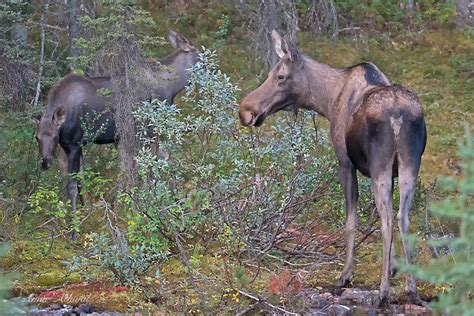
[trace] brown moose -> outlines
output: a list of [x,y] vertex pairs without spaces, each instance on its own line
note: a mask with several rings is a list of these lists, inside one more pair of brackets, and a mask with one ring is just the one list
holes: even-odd
[[[299,107],[316,111],[329,120],[331,140],[339,162],[339,177],[344,192],[346,212],[346,234],[347,242],[345,266],[338,282],[339,287],[345,286],[352,278],[354,263],[354,250],[357,219],[357,209],[358,191],[356,170],[371,178],[373,191],[378,212],[380,216],[383,248],[383,258],[380,291],[381,306],[386,306],[389,301],[389,278],[394,266],[392,199],[394,178],[399,176],[400,206],[397,218],[402,242],[405,261],[410,263],[410,255],[406,240],[409,224],[408,214],[413,200],[418,172],[427,137],[425,123],[420,102],[415,94],[398,85],[391,85],[386,76],[372,63],[363,63],[346,68],[334,68],[316,61],[298,52],[292,44],[273,30],[272,35],[274,49],[280,59],[270,72],[264,83],[245,97],[241,103],[239,113],[242,124],[246,126],[260,126],[268,115],[283,110],[295,109]],[[421,304],[416,288],[415,279],[410,275],[405,275],[405,289],[408,300],[414,303]]]
[[[40,154],[42,158],[42,168],[47,169],[51,162],[58,143],[63,151],[62,158],[67,160],[67,173],[71,174],[79,172],[82,164],[82,153],[81,146],[89,140],[84,140],[84,132],[81,126],[81,121],[86,113],[95,113],[96,119],[90,128],[92,133],[99,132],[92,141],[98,144],[114,143],[118,141],[113,112],[106,107],[105,99],[97,90],[103,88],[113,90],[113,83],[110,77],[103,77],[89,78],[77,75],[68,75],[48,93],[48,105],[45,112],[37,124],[36,138],[38,142]],[[172,103],[175,96],[187,85],[190,74],[186,71],[198,61],[198,53],[192,43],[173,30],[169,30],[168,39],[176,51],[159,61],[167,69],[155,71],[148,70],[144,72],[144,80],[152,94],[143,96],[143,100],[157,98]],[[78,181],[70,176],[68,180],[67,190],[71,201],[73,214],[76,212],[79,193]]]

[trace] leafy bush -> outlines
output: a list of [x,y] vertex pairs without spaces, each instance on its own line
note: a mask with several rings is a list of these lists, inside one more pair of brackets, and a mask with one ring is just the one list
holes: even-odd
[[[234,250],[240,247],[256,253],[263,250],[268,251],[276,244],[284,231],[292,224],[296,224],[310,204],[334,188],[326,185],[335,178],[335,160],[326,156],[327,137],[322,132],[316,137],[313,122],[315,113],[302,112],[296,120],[279,120],[269,129],[250,130],[242,127],[236,118],[238,107],[236,103],[237,87],[230,82],[230,78],[219,70],[215,53],[205,49],[200,55],[200,60],[191,71],[191,79],[184,98],[189,108],[179,109],[159,101],[147,102],[136,109],[135,115],[139,123],[140,137],[144,145],[137,159],[143,184],[133,192],[133,207],[139,211],[135,216],[132,232],[136,240],[161,247],[178,235],[211,242],[206,236],[214,234],[228,237]],[[169,156],[157,156],[151,149],[159,144],[161,151],[168,152]],[[202,235],[205,226],[208,232]]]
[[[204,50],[200,55],[200,61],[191,70],[191,78],[184,97],[187,107],[180,108],[157,100],[146,102],[136,107],[134,113],[138,126],[138,135],[143,145],[136,159],[139,170],[140,184],[120,194],[120,201],[127,210],[127,230],[124,234],[118,226],[112,229],[112,238],[102,234],[89,235],[87,259],[76,260],[76,267],[85,267],[87,260],[96,262],[97,271],[89,275],[100,275],[100,271],[111,273],[118,282],[130,281],[141,275],[157,260],[165,259],[172,251],[173,247],[185,240],[207,244],[214,242],[232,252],[246,252],[256,258],[269,251],[284,238],[285,231],[292,225],[306,225],[314,215],[307,211],[311,204],[324,195],[331,195],[335,187],[326,185],[333,181],[335,174],[335,158],[327,156],[327,135],[321,131],[316,135],[314,113],[306,112],[299,115],[297,119],[280,120],[267,129],[252,130],[240,127],[237,117],[236,97],[238,88],[230,82],[230,78],[219,70],[215,52]],[[198,256],[201,248],[196,247],[192,257]]]
[[151,35],[156,33],[154,20],[151,18],[150,13],[140,8],[136,1],[122,0],[115,1],[107,0],[99,0],[95,5],[99,8],[100,16],[94,17],[86,15],[80,17],[79,22],[88,32],[76,40],[75,45],[82,50],[81,55],[73,58],[74,63],[84,71],[89,68],[93,68],[95,63],[99,60],[104,61],[116,52],[110,50],[112,45],[117,42],[126,39],[134,39],[141,47],[152,48],[162,45],[164,41],[162,37]]
[[69,266],[70,270],[79,272],[82,278],[88,280],[93,280],[103,278],[122,284],[127,284],[136,285],[138,281],[138,277],[145,274],[155,262],[162,258],[162,255],[155,252],[149,249],[144,245],[131,246],[121,244],[119,239],[115,240],[104,234],[92,233],[87,235],[85,245],[88,251],[81,256],[77,256],[73,257]]
[[19,31],[25,34],[16,34],[22,37],[27,35],[27,29],[29,25],[26,22],[30,19],[34,9],[33,5],[29,1],[19,0],[8,0],[0,2],[0,31],[3,36],[0,36],[0,54],[11,60],[18,60],[21,55],[22,62],[31,62],[32,58],[32,47],[27,42],[26,38],[13,39],[13,34]]

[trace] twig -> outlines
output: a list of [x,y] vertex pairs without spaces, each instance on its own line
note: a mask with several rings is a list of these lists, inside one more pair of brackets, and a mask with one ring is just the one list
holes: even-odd
[[273,309],[275,309],[284,313],[287,315],[299,315],[301,314],[291,312],[284,309],[280,307],[274,305],[267,302],[262,298],[254,296],[255,295],[250,294],[238,289],[235,290],[242,295],[243,295],[258,302],[259,303],[263,304]]
[[339,34],[340,33],[348,31],[357,31],[361,29],[361,27],[346,27],[348,28],[343,28],[338,30]]
[[62,285],[60,285],[55,286],[48,288],[42,290],[44,291],[53,291],[66,287],[69,283],[69,281],[64,282]]
[[[69,29],[57,26],[44,23],[44,27],[53,29],[61,31],[66,31]],[[31,21],[29,23],[33,24],[34,25],[40,25],[40,26],[42,25],[40,21],[40,23]]]

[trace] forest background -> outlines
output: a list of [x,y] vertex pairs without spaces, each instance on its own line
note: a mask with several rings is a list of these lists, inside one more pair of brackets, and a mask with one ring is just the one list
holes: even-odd
[[[0,5],[0,239],[8,248],[0,265],[9,274],[0,281],[17,296],[37,295],[46,305],[56,301],[78,304],[77,298],[91,293],[86,302],[106,310],[125,311],[135,309],[197,313],[212,310],[232,313],[247,309],[259,297],[288,311],[303,312],[308,308],[308,291],[319,291],[336,283],[344,252],[344,219],[343,198],[336,174],[337,163],[327,135],[328,123],[314,112],[278,113],[259,129],[243,128],[237,119],[238,101],[264,80],[275,59],[269,35],[273,28],[288,36],[308,56],[333,66],[345,67],[367,60],[377,65],[393,83],[399,83],[418,93],[423,105],[428,131],[428,142],[422,164],[416,199],[411,214],[411,230],[417,240],[417,265],[425,269],[412,268],[424,281],[418,285],[424,299],[430,300],[442,293],[448,293],[440,308],[472,308],[472,259],[473,195],[472,130],[474,95],[474,5],[468,0],[438,1],[270,0],[266,1],[100,0],[4,0]],[[43,114],[49,90],[70,72],[91,76],[110,75],[117,79],[172,51],[165,39],[168,28],[177,29],[201,50],[201,61],[192,70],[191,83],[172,106],[158,101],[128,104],[117,111],[130,119],[124,133],[133,132],[134,141],[114,146],[85,145],[85,171],[75,176],[81,181],[84,200],[77,217],[72,220],[65,191],[65,180],[56,165],[42,172],[31,119]],[[379,228],[369,180],[359,177],[361,196],[355,286],[370,289],[377,288],[381,256]],[[444,264],[432,270],[426,268],[432,260],[441,260],[457,277],[442,277]],[[150,149],[157,141],[169,155],[155,156]],[[393,281],[394,294],[403,295],[401,277]],[[135,87],[115,93],[114,98],[128,98]],[[160,136],[159,140],[144,137],[151,125]],[[79,231],[79,241],[69,239],[71,225]],[[266,304],[254,308],[272,309]],[[439,182],[440,175],[450,176]]]

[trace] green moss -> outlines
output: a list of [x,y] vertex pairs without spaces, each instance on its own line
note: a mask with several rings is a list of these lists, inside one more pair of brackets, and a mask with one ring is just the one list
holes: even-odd
[[48,287],[58,285],[62,285],[67,280],[67,276],[64,271],[58,270],[51,270],[53,271],[46,272],[41,274],[30,281],[33,284],[42,287]]

